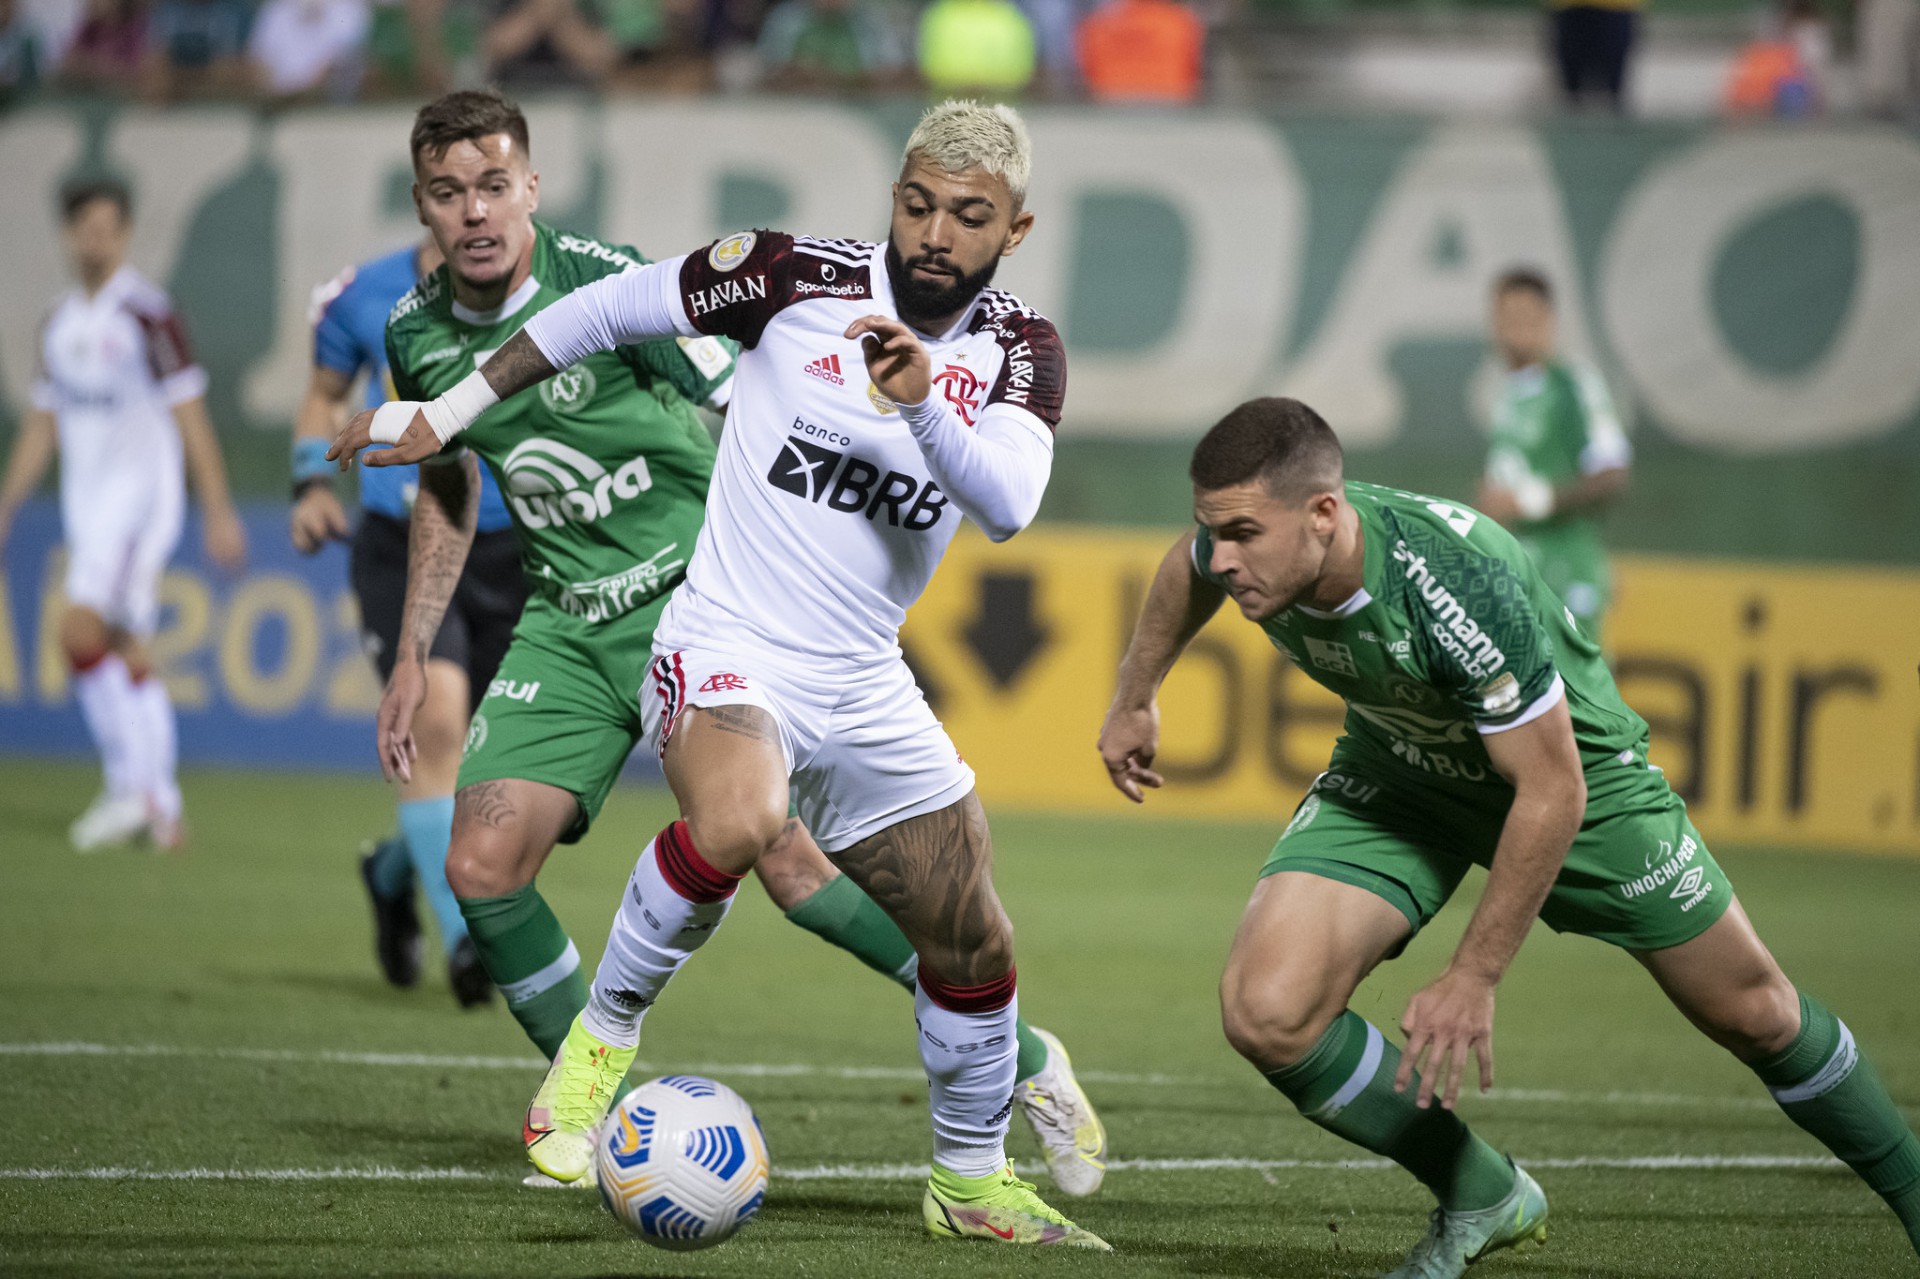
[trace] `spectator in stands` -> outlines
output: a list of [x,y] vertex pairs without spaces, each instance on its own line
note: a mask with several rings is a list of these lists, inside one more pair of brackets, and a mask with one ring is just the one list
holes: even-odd
[[702,0],[602,0],[605,23],[616,53],[611,87],[660,92],[703,92],[713,87],[713,64],[707,45],[708,10]]
[[15,0],[0,0],[0,109],[10,106],[35,88],[41,78],[43,57],[38,36]]
[[1205,29],[1189,6],[1174,0],[1108,0],[1082,22],[1078,34],[1081,70],[1089,93],[1096,101],[1190,103],[1199,98],[1204,82]]
[[188,97],[234,97],[246,95],[251,83],[244,57],[250,17],[245,0],[157,0],[142,71],[144,92],[151,101],[172,101]]
[[1062,98],[1075,96],[1081,84],[1077,32],[1084,11],[1080,0],[1016,0],[1034,32],[1039,71],[1031,91],[1039,96]]
[[618,64],[618,50],[604,28],[574,0],[502,0],[483,37],[490,78],[505,84],[534,87],[574,84],[600,85]]
[[763,86],[778,91],[840,91],[876,88],[901,83],[907,60],[896,33],[881,14],[859,0],[785,0],[768,13],[757,44],[763,65]]
[[1645,0],[1552,0],[1551,43],[1565,103],[1576,111],[1594,104],[1616,113],[1625,112],[1625,91],[1631,57],[1637,35],[1638,17]]
[[133,88],[145,63],[151,19],[143,0],[89,0],[88,10],[60,66],[58,79],[69,87],[92,90],[125,91]]
[[1821,112],[1825,107],[1832,46],[1830,31],[1813,0],[1787,0],[1780,12],[1769,17],[1760,35],[1744,47],[1736,59],[1725,93],[1725,108],[1730,115],[1748,117],[1806,118]]
[[247,47],[259,93],[268,98],[280,100],[323,96],[334,101],[349,101],[356,95],[365,69],[365,48],[373,18],[369,0],[266,0],[256,17]]
[[918,41],[919,70],[928,87],[940,92],[965,93],[1018,94],[1034,80],[1037,66],[1037,45],[1033,26],[1013,0],[932,0],[921,16]]

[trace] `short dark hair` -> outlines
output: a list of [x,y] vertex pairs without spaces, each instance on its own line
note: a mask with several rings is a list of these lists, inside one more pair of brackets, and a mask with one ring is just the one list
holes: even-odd
[[519,105],[493,89],[457,91],[446,94],[423,106],[417,113],[410,138],[410,159],[417,166],[423,156],[438,160],[457,142],[472,141],[502,133],[507,134],[523,153],[530,155],[529,127]]
[[1497,298],[1511,292],[1532,292],[1543,302],[1551,306],[1553,302],[1553,293],[1549,280],[1543,271],[1530,266],[1515,266],[1504,271],[1495,279],[1494,292]]
[[1339,487],[1343,473],[1343,453],[1336,435],[1320,415],[1296,398],[1265,397],[1245,402],[1224,416],[1195,446],[1188,473],[1196,489],[1213,492],[1261,478],[1274,495],[1290,502]]
[[131,220],[133,208],[132,193],[127,184],[117,178],[96,176],[69,181],[61,188],[59,201],[63,222],[71,222],[89,205],[101,199],[113,203],[123,222]]

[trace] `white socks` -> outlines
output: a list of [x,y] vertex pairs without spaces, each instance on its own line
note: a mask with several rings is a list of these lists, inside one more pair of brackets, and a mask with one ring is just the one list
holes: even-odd
[[717,871],[695,852],[683,822],[675,822],[660,832],[639,858],[623,896],[581,1020],[588,1030],[603,1041],[622,1048],[638,1045],[642,1017],[690,954],[704,944],[725,917],[740,877]]
[[158,817],[176,822],[182,813],[182,800],[177,781],[177,735],[174,711],[163,680],[156,674],[149,674],[145,679],[131,685],[130,693],[136,733],[143,748],[140,752],[142,786]]
[[177,781],[177,738],[174,712],[163,681],[155,674],[134,682],[121,655],[111,652],[91,666],[73,673],[72,683],[85,720],[101,756],[107,793],[112,797],[146,800],[158,817],[177,821],[182,807]]
[[919,1045],[930,1088],[934,1162],[959,1176],[978,1177],[998,1172],[1008,1162],[1004,1147],[1015,1090],[1017,1001],[1012,971],[999,981],[972,988],[951,988],[921,969],[914,993]]

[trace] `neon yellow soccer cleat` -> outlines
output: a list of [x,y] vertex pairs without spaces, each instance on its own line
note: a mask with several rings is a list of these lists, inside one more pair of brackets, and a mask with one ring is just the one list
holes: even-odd
[[1401,1265],[1383,1279],[1460,1279],[1469,1266],[1497,1250],[1510,1247],[1519,1252],[1547,1241],[1548,1202],[1541,1188],[1530,1175],[1515,1165],[1516,1185],[1508,1196],[1490,1208],[1469,1212],[1451,1212],[1438,1208],[1433,1211],[1427,1235],[1415,1245]]
[[572,1183],[589,1174],[594,1152],[594,1135],[613,1102],[619,1085],[637,1053],[637,1048],[619,1048],[597,1039],[577,1016],[543,1083],[530,1104],[523,1123],[523,1138],[530,1161],[540,1172],[560,1183]]
[[957,1176],[935,1164],[923,1203],[923,1213],[928,1232],[939,1238],[975,1238],[1015,1244],[1065,1245],[1111,1252],[1111,1246],[1091,1232],[1077,1226],[1040,1199],[1033,1185],[1017,1179],[1010,1165],[995,1174],[973,1178]]
[[1104,1127],[1073,1072],[1070,1058],[1057,1036],[1035,1027],[1033,1032],[1047,1045],[1047,1063],[1037,1074],[1017,1086],[1016,1095],[1022,1112],[1038,1140],[1052,1181],[1064,1193],[1077,1197],[1091,1195],[1100,1187],[1106,1171],[1107,1139]]

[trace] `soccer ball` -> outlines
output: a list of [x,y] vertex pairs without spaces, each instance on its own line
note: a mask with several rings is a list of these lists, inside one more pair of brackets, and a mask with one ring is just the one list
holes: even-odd
[[761,1124],[746,1101],[723,1084],[697,1076],[675,1075],[655,1079],[633,1090],[613,1108],[601,1130],[595,1153],[598,1187],[606,1208],[644,1241],[676,1252],[706,1248],[725,1241],[751,1219],[763,1202],[769,1165]]

